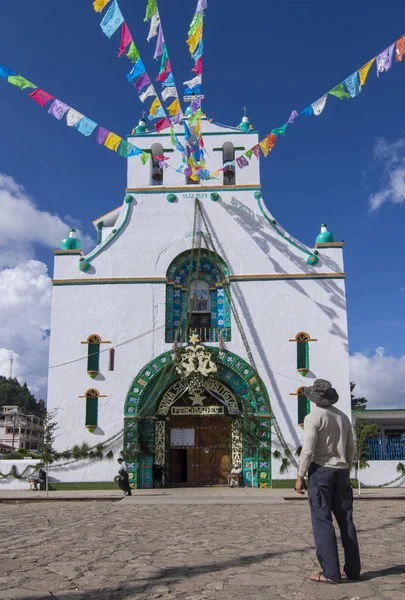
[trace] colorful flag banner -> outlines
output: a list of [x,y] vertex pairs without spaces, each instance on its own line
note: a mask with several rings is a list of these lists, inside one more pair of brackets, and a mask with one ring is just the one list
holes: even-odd
[[117,0],[113,0],[113,3],[105,14],[103,19],[100,24],[100,26],[103,31],[108,38],[111,38],[112,36],[124,22],[124,18],[118,5]]
[[207,8],[207,0],[198,0],[198,2],[196,12],[198,13],[202,13],[203,11],[203,10]]
[[71,127],[75,126],[84,116],[84,115],[72,108],[70,108],[66,116],[66,121],[68,126]]
[[197,75],[201,76],[202,75],[203,65],[203,59],[201,55],[196,61],[195,64],[194,68],[191,70],[197,73]]
[[0,78],[5,79],[11,76],[15,76],[18,74],[5,66],[0,64]]
[[311,105],[313,110],[313,114],[318,117],[323,111],[326,105],[327,97],[327,93]]
[[121,42],[120,47],[119,53],[118,55],[119,57],[126,53],[126,49],[131,42],[133,41],[132,38],[131,34],[125,21],[122,26]]
[[361,67],[358,72],[359,74],[360,84],[361,88],[365,83],[370,69],[375,60],[375,58],[373,58],[367,63],[362,67]]
[[133,148],[132,144],[128,143],[126,140],[122,139],[119,145],[117,150],[117,154],[122,157],[126,158],[131,155],[132,150]]
[[196,61],[200,58],[202,57],[204,49],[204,44],[203,39],[201,39],[193,56],[194,60]]
[[38,86],[32,83],[25,78],[20,75],[13,75],[8,77],[8,81],[9,83],[18,87],[22,90],[24,90],[30,88],[37,88]]
[[259,145],[265,157],[269,154],[269,143],[267,138],[264,138],[263,140],[259,142]]
[[159,12],[156,12],[152,17],[148,36],[147,39],[148,42],[154,37],[158,34],[158,27],[160,24],[160,17]]
[[162,82],[162,86],[165,87],[175,87],[175,82],[173,74],[170,72],[168,72],[168,73],[165,80],[163,81]]
[[376,57],[377,75],[378,77],[382,73],[387,71],[391,68],[393,59],[393,55],[395,46],[395,42],[387,48]]
[[190,80],[184,82],[184,85],[190,88],[191,88],[197,85],[201,84],[202,79],[201,76],[202,75],[197,75],[197,76]]
[[146,91],[141,94],[140,94],[139,98],[142,103],[145,102],[146,99],[151,96],[155,96],[157,95],[155,89],[153,85],[150,85],[147,89]]
[[288,120],[288,124],[293,124],[294,120],[299,116],[298,112],[295,110],[293,110]]
[[118,147],[123,139],[121,137],[111,132],[110,132],[107,137],[104,143],[104,146],[114,151],[117,151]]
[[183,117],[182,110],[179,111],[179,112],[174,115],[175,116],[170,117],[170,121],[172,125],[179,123],[182,119]]
[[404,34],[401,38],[396,41],[396,60],[398,61],[402,61],[402,58],[405,53],[405,36]]
[[149,160],[149,159],[151,155],[148,153],[144,151],[143,150],[140,156],[141,163],[144,165],[146,164],[147,160]]
[[356,97],[360,92],[361,90],[359,78],[358,73],[358,71],[357,71],[343,81],[343,84],[350,96],[352,98]]
[[53,103],[51,105],[48,111],[48,113],[52,115],[59,120],[61,120],[66,113],[70,108],[71,107],[57,99],[55,99]]
[[83,117],[80,121],[75,124],[75,128],[83,135],[85,136],[89,136],[93,133],[97,126],[97,123],[86,117]]
[[158,97],[156,97],[152,104],[150,108],[150,115],[155,115],[158,108],[162,106],[160,101]]
[[54,96],[39,88],[38,87],[35,91],[30,94],[30,97],[37,102],[40,106],[45,107],[46,105],[49,101],[54,99]]
[[94,10],[97,12],[101,12],[110,1],[111,0],[95,0],[93,3]]
[[302,111],[301,112],[300,114],[306,116],[312,116],[313,114],[313,109],[312,105],[310,105]]
[[202,38],[202,22],[201,22],[191,36],[188,38],[187,43],[189,47],[190,54],[193,55],[199,43]]
[[258,160],[260,156],[260,145],[258,144],[251,148],[252,151],[255,155]]
[[162,106],[159,106],[156,110],[154,114],[149,114],[148,118],[152,121],[156,119],[160,119],[164,117],[166,117],[166,113]]

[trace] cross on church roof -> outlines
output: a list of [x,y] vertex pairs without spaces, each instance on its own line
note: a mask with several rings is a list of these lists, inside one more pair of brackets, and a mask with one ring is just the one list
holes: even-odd
[[248,110],[246,106],[243,107],[244,115],[245,116],[247,116],[247,110]]
[[141,113],[142,118],[144,119],[144,118],[147,113],[144,109]]

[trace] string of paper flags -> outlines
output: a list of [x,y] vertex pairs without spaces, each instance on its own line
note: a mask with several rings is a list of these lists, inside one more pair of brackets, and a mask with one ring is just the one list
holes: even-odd
[[[295,119],[302,115],[305,116],[318,116],[323,113],[329,95],[334,96],[342,100],[346,98],[349,99],[358,96],[366,82],[370,69],[375,61],[377,76],[389,70],[393,63],[394,54],[397,61],[401,62],[405,53],[405,34],[341,82],[335,86],[325,94],[305,108],[300,112],[293,110],[287,122],[283,125],[272,130],[264,139],[237,158],[232,164],[236,164],[240,168],[246,167],[254,154],[258,159],[261,151],[266,158],[274,147],[278,136],[284,136],[288,126],[294,123]],[[219,169],[216,174],[223,169]]]
[[15,86],[22,90],[28,89],[33,90],[29,95],[36,103],[42,107],[48,107],[48,113],[60,121],[65,117],[67,126],[75,128],[78,132],[87,137],[96,132],[97,143],[115,152],[120,156],[126,158],[138,155],[144,165],[150,156],[150,155],[141,149],[125,140],[120,136],[105,128],[54,96],[30,81],[7,66],[0,64],[0,79],[7,79],[10,84]]

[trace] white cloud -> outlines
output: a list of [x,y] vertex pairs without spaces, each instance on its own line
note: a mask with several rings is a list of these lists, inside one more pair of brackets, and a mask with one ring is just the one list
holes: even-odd
[[13,268],[3,269],[0,273],[0,374],[9,377],[10,355],[14,358],[13,373],[21,382],[26,381],[28,386],[38,399],[46,396],[47,371],[49,347],[49,337],[52,283],[44,263],[34,260],[30,260],[20,264]]
[[[33,200],[27,193],[24,188],[8,175],[0,174],[0,267],[14,266],[35,256],[35,245],[40,245],[49,248],[57,248],[63,238],[67,237],[70,226],[73,221],[72,217],[66,216],[64,220],[57,215],[39,209]],[[78,231],[78,234],[85,250],[95,245],[91,237]]]
[[351,380],[356,383],[355,395],[359,397],[364,397],[368,399],[367,408],[371,409],[382,408],[405,408],[405,389],[404,385],[405,377],[405,353],[401,358],[385,355],[385,348],[379,347],[371,357],[361,353],[356,353],[350,357],[350,368]]
[[378,139],[374,148],[374,157],[377,162],[383,165],[383,171],[384,185],[382,189],[369,197],[369,207],[370,211],[374,211],[381,207],[385,202],[390,202],[396,204],[400,204],[405,203],[405,137],[397,141],[390,144],[385,139]]

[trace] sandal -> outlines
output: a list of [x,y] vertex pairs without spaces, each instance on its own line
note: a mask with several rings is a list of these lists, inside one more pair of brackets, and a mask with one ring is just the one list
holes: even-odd
[[310,581],[318,583],[334,584],[338,584],[339,582],[329,579],[324,576],[322,572],[320,572],[310,577]]

